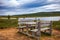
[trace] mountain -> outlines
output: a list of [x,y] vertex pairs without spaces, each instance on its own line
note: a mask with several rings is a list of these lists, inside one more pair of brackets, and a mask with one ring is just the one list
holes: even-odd
[[[17,15],[9,16],[12,17],[40,17],[51,16],[60,16],[60,12],[37,12],[39,13],[35,13],[27,14]],[[1,16],[4,17],[8,17],[6,16]]]
[[35,13],[27,14],[20,15],[16,15],[14,16],[23,17],[35,17],[46,16],[60,16],[60,12],[37,12],[39,13]]

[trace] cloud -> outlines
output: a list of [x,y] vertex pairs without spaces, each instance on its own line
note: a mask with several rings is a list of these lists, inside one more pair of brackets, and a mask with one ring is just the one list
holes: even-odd
[[2,7],[3,6],[14,7],[20,6],[24,4],[30,3],[35,1],[37,0],[30,0],[32,1],[28,0],[1,0],[0,2]]
[[60,11],[60,0],[1,0],[0,3],[0,15],[9,15],[7,14],[12,15],[25,14],[31,13],[42,12],[47,12],[56,11]]
[[60,9],[60,5],[58,4],[52,4],[48,5],[42,7],[45,9]]
[[60,5],[58,4],[49,4],[51,5],[47,5],[39,7],[28,9],[17,9],[14,11],[15,10],[11,11],[7,11],[6,9],[5,14],[8,15],[13,15],[26,14],[39,12],[47,12],[56,11],[60,11]]
[[60,0],[46,0],[49,2],[60,2]]
[[56,11],[60,11],[60,5],[58,4],[51,4],[43,6],[40,7],[32,8],[26,11],[31,12],[35,12],[33,13],[38,12],[47,12]]

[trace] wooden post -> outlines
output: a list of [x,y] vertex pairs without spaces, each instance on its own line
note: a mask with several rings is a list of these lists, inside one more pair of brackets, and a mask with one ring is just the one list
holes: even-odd
[[50,23],[50,35],[52,35],[52,20]]
[[40,38],[41,36],[41,24],[42,23],[38,22],[38,27],[37,25],[38,29],[37,33],[38,35],[38,40],[42,39]]
[[19,23],[18,25],[18,32],[20,32]]
[[35,37],[35,32],[32,32],[32,36]]
[[28,24],[26,24],[27,32],[26,32],[28,35]]

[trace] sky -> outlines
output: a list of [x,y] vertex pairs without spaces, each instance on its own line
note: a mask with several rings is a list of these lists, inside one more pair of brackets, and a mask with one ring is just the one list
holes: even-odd
[[26,14],[39,12],[47,12],[60,11],[60,0],[0,0],[0,16],[3,15],[17,15]]

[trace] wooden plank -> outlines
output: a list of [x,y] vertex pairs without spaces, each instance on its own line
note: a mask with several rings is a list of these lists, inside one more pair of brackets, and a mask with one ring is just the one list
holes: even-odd
[[41,31],[47,30],[51,28],[46,28],[48,27],[44,28],[41,28]]
[[21,22],[25,22],[34,21],[36,19],[31,20],[33,19],[23,19],[19,21]]
[[50,21],[39,21],[42,23],[50,23]]
[[39,31],[37,30],[39,29],[34,29],[29,31],[35,32]]
[[41,24],[41,28],[42,27],[50,26],[50,24]]
[[36,22],[20,22],[20,24],[36,24]]
[[[49,29],[51,28],[41,28],[41,31],[44,31]],[[39,29],[34,29],[29,31],[35,32],[39,31],[37,30]]]
[[19,26],[19,28],[25,28],[27,26]]

